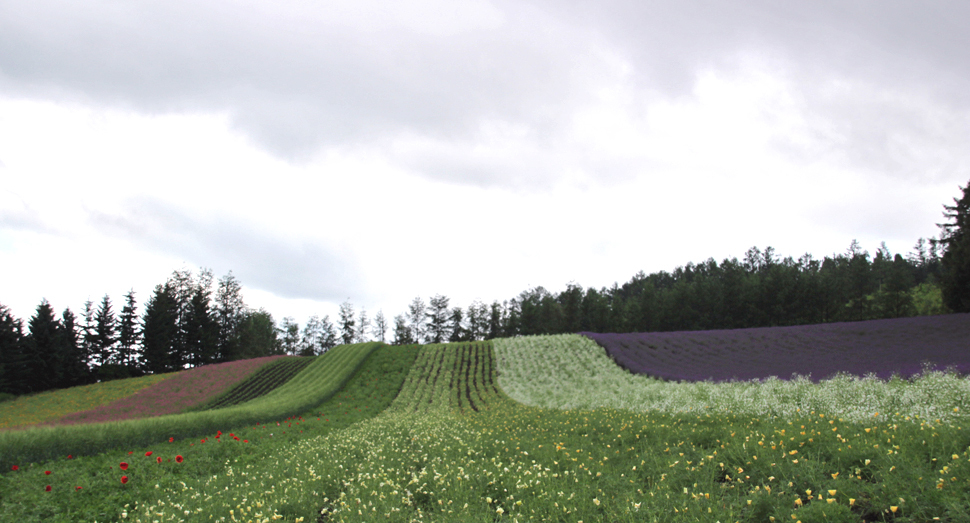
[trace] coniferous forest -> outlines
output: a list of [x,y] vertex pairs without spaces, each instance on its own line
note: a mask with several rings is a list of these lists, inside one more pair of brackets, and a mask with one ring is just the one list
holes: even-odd
[[140,305],[132,290],[118,306],[106,294],[98,303],[86,302],[78,315],[69,309],[59,313],[44,299],[26,322],[13,316],[9,309],[0,304],[0,394],[16,395],[152,373],[163,373],[206,364],[278,354],[319,355],[338,344],[375,340],[398,344],[470,341],[527,335],[590,332],[638,332],[725,329],[829,323],[970,311],[970,199],[970,184],[952,205],[945,205],[940,238],[919,239],[909,254],[890,253],[884,243],[872,254],[854,240],[843,253],[817,259],[810,255],[780,257],[773,248],[749,248],[743,257],[690,263],[668,272],[638,273],[625,283],[598,289],[571,283],[558,293],[537,286],[506,300],[452,308],[448,297],[436,294],[427,304],[419,297],[390,322],[380,310],[371,321],[364,309],[357,312],[349,301],[342,304],[337,322],[312,316],[302,328],[289,317],[277,323],[268,311],[248,309],[243,300],[241,283],[230,273],[216,281],[210,270],[177,270]]

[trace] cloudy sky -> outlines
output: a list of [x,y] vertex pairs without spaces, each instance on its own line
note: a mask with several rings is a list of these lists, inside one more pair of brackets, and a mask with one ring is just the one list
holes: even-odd
[[231,270],[244,283],[246,303],[302,322],[311,314],[334,314],[342,300],[394,316],[415,296],[448,295],[453,305],[507,299],[534,285],[559,292],[570,281],[597,287],[708,258],[741,257],[750,246],[774,246],[781,255],[842,253],[854,237],[872,253],[884,240],[892,252],[908,252],[919,237],[935,236],[943,208],[970,179],[970,8],[966,2],[813,1],[809,2],[485,1],[102,1],[0,0],[0,302],[25,319],[44,297],[58,310],[109,294],[116,303],[132,288],[141,302],[175,269],[209,267],[219,276]]

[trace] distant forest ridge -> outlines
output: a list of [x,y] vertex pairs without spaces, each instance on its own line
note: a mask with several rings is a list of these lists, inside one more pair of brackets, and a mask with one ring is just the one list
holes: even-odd
[[129,292],[118,316],[107,294],[97,306],[87,301],[80,318],[67,308],[59,317],[45,299],[26,325],[0,304],[0,395],[22,394],[150,373],[162,373],[205,364],[279,354],[317,355],[337,345],[374,340],[396,344],[456,342],[530,335],[588,332],[605,333],[682,331],[804,325],[906,317],[970,311],[970,183],[945,211],[939,239],[920,239],[908,255],[892,254],[883,243],[872,255],[853,239],[846,252],[818,259],[810,255],[779,257],[773,248],[750,248],[741,259],[708,260],[650,274],[637,273],[626,283],[596,290],[571,283],[558,294],[537,286],[507,300],[451,308],[448,296],[436,295],[426,304],[419,296],[390,323],[379,310],[372,321],[363,308],[357,313],[349,301],[342,303],[337,319],[311,317],[302,328],[289,317],[277,323],[268,311],[249,309],[242,300],[241,283],[230,273],[216,281],[211,271],[203,268],[197,276],[188,270],[175,271],[165,283],[156,286],[140,314],[133,292]]

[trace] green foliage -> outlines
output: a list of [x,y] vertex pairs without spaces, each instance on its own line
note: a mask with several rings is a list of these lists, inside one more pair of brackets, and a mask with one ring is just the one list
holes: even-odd
[[910,290],[913,305],[916,315],[923,316],[943,314],[950,312],[943,303],[942,290],[938,283],[930,282],[925,282],[914,287]]
[[47,427],[0,433],[0,470],[7,470],[12,464],[46,460],[69,454],[94,454],[115,448],[142,446],[156,442],[162,437],[187,438],[213,433],[227,427],[243,426],[299,414],[329,398],[342,388],[379,344],[366,343],[338,347],[318,358],[302,372],[282,386],[246,404],[223,409],[102,424]]

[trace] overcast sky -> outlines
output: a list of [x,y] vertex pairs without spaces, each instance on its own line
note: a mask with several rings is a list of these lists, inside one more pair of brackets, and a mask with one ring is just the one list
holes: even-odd
[[342,300],[389,317],[404,311],[411,298],[445,294],[456,304],[507,299],[535,285],[559,292],[570,281],[595,288],[707,258],[741,257],[750,246],[774,246],[780,255],[843,253],[854,237],[873,253],[884,240],[892,252],[908,253],[918,238],[937,235],[943,208],[970,179],[970,2],[812,2],[480,1],[98,1],[0,0],[0,302],[25,320],[44,297],[58,310],[109,294],[117,305],[131,288],[140,302],[175,269],[209,267],[220,277],[230,270],[243,282],[246,304],[303,322],[311,314],[334,316]]

